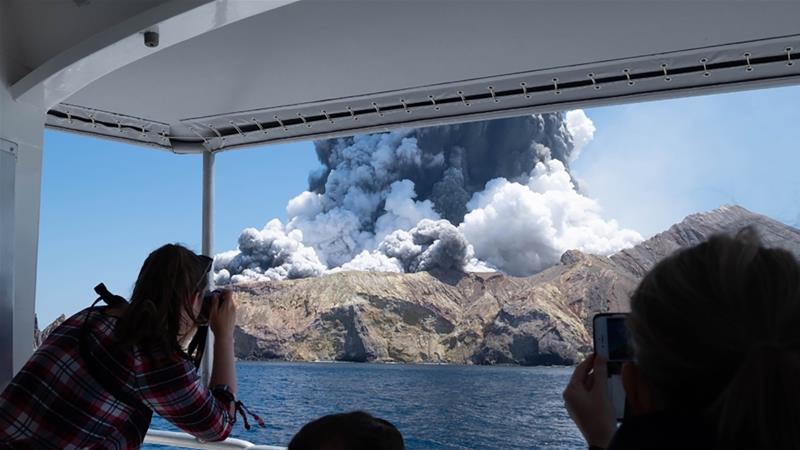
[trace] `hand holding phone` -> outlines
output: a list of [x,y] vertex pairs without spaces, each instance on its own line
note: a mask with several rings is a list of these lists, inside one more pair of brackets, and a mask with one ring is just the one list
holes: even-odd
[[616,430],[616,423],[614,411],[608,396],[606,362],[603,358],[593,354],[577,366],[567,387],[564,392],[565,405],[570,416],[584,437],[588,445],[607,449]]

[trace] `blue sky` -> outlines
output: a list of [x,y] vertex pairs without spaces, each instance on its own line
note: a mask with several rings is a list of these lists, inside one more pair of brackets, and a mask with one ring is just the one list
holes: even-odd
[[[596,127],[595,136],[571,167],[586,193],[600,202],[605,216],[648,237],[691,214],[732,202],[792,225],[800,224],[800,184],[796,182],[800,158],[797,128],[800,124],[800,87],[793,87],[590,109],[585,111]],[[71,314],[93,302],[93,286],[104,281],[112,291],[128,296],[142,261],[151,250],[167,242],[180,242],[200,251],[201,185],[201,157],[181,155],[47,130],[45,140],[36,309],[42,327],[62,313]],[[234,249],[241,229],[251,226],[260,228],[271,218],[284,218],[287,201],[307,188],[307,175],[319,166],[310,141],[223,153],[217,157],[215,241],[217,251]]]
[[648,237],[689,214],[727,204],[734,203],[792,225],[800,224],[800,185],[797,181],[797,170],[800,165],[800,142],[796,130],[800,123],[800,86],[593,109],[585,111],[596,126],[595,138],[583,151],[573,167],[576,176],[585,182],[583,186],[590,196],[599,200],[605,211],[605,217],[617,219],[621,225],[633,228]]

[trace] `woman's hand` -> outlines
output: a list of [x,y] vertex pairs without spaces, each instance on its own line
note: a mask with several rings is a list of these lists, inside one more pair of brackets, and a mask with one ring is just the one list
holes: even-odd
[[[209,325],[215,336],[214,343],[214,358],[210,386],[215,386],[221,384],[227,385],[232,393],[236,396],[237,386],[234,351],[234,341],[233,336],[236,323],[236,303],[233,292],[228,289],[215,292],[210,311]],[[230,408],[235,407],[231,403]]]
[[236,302],[232,290],[226,290],[215,291],[211,306],[210,312],[209,325],[212,331],[216,336],[225,337],[232,337],[236,323]]
[[608,392],[607,377],[607,364],[604,358],[592,354],[576,368],[567,387],[564,391],[563,396],[568,413],[583,435],[589,445],[604,448],[608,447],[616,430],[615,416]]

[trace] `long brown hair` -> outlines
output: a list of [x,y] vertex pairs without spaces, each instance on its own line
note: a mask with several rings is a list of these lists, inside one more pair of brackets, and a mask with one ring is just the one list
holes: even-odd
[[149,350],[159,348],[171,353],[182,351],[180,340],[181,321],[184,317],[196,324],[197,320],[193,306],[193,298],[198,292],[201,296],[207,288],[209,272],[212,260],[205,256],[198,255],[178,244],[167,244],[150,253],[142,266],[129,302],[115,329],[115,336],[120,346],[126,349],[136,345]]
[[800,304],[800,268],[794,256],[787,251],[762,247],[754,230],[746,228],[735,237],[716,236],[697,246],[677,253],[658,264],[642,281],[632,298],[629,325],[637,364],[655,389],[656,398],[667,408],[697,413],[716,429],[719,448],[767,448],[776,450],[800,448]]

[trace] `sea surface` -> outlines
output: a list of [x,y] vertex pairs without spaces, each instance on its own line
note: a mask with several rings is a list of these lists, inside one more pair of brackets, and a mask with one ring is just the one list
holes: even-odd
[[[265,419],[267,428],[245,431],[239,419],[231,436],[259,444],[286,445],[303,424],[326,414],[356,410],[364,410],[395,424],[404,436],[407,449],[500,449],[504,450],[555,449],[585,449],[583,441],[564,409],[561,394],[573,370],[567,367],[532,367],[333,363],[266,363],[238,362],[239,396],[247,406]],[[161,417],[154,417],[151,429],[177,430]],[[162,446],[148,445],[143,447],[151,450],[172,448]]]

